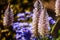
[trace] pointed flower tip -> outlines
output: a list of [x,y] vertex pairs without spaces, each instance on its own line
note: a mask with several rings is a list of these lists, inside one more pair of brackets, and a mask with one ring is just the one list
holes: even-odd
[[35,4],[34,2],[34,7],[40,9],[38,8],[43,8],[42,2],[40,0],[36,0]]
[[8,26],[12,25],[13,19],[14,19],[13,16],[13,12],[11,8],[10,7],[11,10],[9,12],[9,4],[7,8],[5,11],[4,16],[6,18],[3,18],[4,24],[4,25],[8,25]]

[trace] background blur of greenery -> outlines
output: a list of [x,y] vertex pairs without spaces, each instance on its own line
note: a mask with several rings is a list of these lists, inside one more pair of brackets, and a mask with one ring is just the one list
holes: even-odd
[[[11,5],[10,5],[13,10],[14,13],[14,17],[17,13],[19,13],[19,12],[25,12],[27,10],[32,12],[33,9],[33,4],[34,4],[35,0],[0,0],[0,23],[2,23],[3,15],[6,8],[7,8],[7,5],[8,5],[8,1],[10,1],[10,3]],[[55,4],[55,1],[54,0],[42,0],[42,1],[45,7],[47,8],[48,11],[49,11],[49,14],[51,12],[50,16],[53,16],[54,19],[54,16],[53,15],[55,15],[55,13],[54,14],[52,14],[54,12],[54,4]],[[52,9],[52,12],[51,12]],[[52,15],[51,14],[52,14]]]
[[[36,0],[10,0],[10,4],[12,4],[9,6],[13,9],[14,15],[15,20],[14,18],[15,22],[16,20],[16,14],[20,13],[21,12],[25,12],[26,10],[32,12],[33,10],[33,5],[35,1]],[[55,11],[54,7],[55,9],[55,0],[42,0],[42,1],[44,5],[47,9],[49,16],[50,16],[54,17],[52,18],[56,20],[55,14],[54,10]],[[6,7],[7,9],[8,2],[9,0],[0,0],[0,31],[0,33],[2,29],[1,28],[2,26],[3,28],[3,16],[5,15],[3,15],[5,11]],[[55,27],[56,25],[55,31],[54,29],[53,35],[57,37],[55,38],[58,38],[57,40],[59,39],[60,40],[59,37],[60,38],[59,34],[60,36],[60,29],[59,25],[60,27],[59,23],[60,25],[60,20],[56,23]],[[1,33],[0,35],[1,37]],[[51,24],[51,26],[52,26],[52,25]]]
[[[13,10],[14,14],[14,17],[17,13],[21,12],[25,12],[27,10],[32,12],[33,8],[33,5],[35,1],[36,0],[0,0],[0,23],[2,23],[3,16],[4,12],[7,7],[8,3],[8,1],[10,1],[10,4],[12,5],[10,5]],[[44,5],[47,9],[49,13],[49,15],[53,17],[54,19],[55,17],[55,12],[53,15],[54,10],[55,6],[54,8],[55,2],[55,0],[42,0],[42,1]]]

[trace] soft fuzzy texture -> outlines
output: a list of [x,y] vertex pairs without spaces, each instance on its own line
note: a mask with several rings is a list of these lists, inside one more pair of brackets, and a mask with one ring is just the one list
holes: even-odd
[[60,0],[56,0],[55,8],[56,16],[60,16]]
[[32,21],[33,25],[32,28],[33,26],[32,30],[35,37],[36,35],[36,37],[40,34],[43,38],[43,36],[47,36],[49,33],[50,28],[49,30],[50,27],[48,17],[48,16],[47,12],[43,6],[42,2],[39,0],[37,0],[34,4],[33,17],[32,19],[34,20]]
[[39,17],[38,27],[38,31],[40,35],[44,37],[45,35],[46,37],[49,33],[49,29],[50,31],[49,26],[50,28],[48,17],[48,15],[45,9],[43,9]]
[[39,17],[41,13],[42,8],[43,8],[41,1],[37,0],[34,4],[33,16],[32,20],[33,18],[32,25],[33,23],[32,30],[32,31],[35,37],[38,37],[38,25]]
[[8,5],[7,9],[5,11],[3,21],[3,25],[6,26],[11,26],[13,22],[13,18],[14,20],[13,15],[13,11],[10,7],[10,5]]

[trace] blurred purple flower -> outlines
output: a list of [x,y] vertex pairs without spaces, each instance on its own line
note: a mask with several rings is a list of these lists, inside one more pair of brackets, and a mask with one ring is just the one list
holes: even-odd
[[23,31],[24,37],[26,40],[30,40],[31,36],[31,33],[29,29],[25,28],[23,28]]
[[20,34],[18,33],[22,34],[23,32],[23,30],[21,28],[20,30],[16,30],[16,33]]
[[32,23],[29,23],[29,27],[32,27]]
[[53,24],[57,23],[53,20],[50,20],[51,25],[52,24]]
[[13,30],[17,30],[15,29],[19,28],[19,22],[15,22],[17,23],[13,23],[13,24],[12,27],[13,25]]
[[54,21],[52,17],[48,17],[48,19],[51,24],[55,24],[56,23],[55,20]]
[[31,16],[29,15],[27,15],[26,18],[31,18]]
[[25,17],[25,14],[24,13],[21,13],[17,14],[17,17]]
[[32,18],[33,14],[33,13],[31,13],[30,15]]
[[19,13],[18,15],[17,13],[18,20],[17,18],[18,21],[23,20],[24,22],[25,18],[25,14],[23,13]]
[[18,34],[16,34],[16,39],[18,40],[22,38],[22,35]]
[[17,19],[18,21],[23,20],[23,21],[27,19],[24,18],[19,18]]
[[23,27],[24,25],[21,21],[19,24],[20,27]]
[[30,25],[26,22],[24,22],[23,25],[28,27]]
[[19,37],[21,39],[23,36],[25,40],[30,40],[31,36],[31,32],[28,28],[24,27],[22,28],[20,29],[22,30],[16,30],[16,32],[17,34],[15,35],[19,34],[21,36],[17,36],[16,35],[17,40]]

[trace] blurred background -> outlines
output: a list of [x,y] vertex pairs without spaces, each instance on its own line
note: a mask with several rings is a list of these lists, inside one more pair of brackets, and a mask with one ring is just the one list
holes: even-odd
[[[37,0],[0,0],[0,39],[3,40],[16,40],[16,36],[15,38],[16,32],[16,28],[14,28],[15,26],[14,25],[18,25],[18,23],[23,23],[19,25],[23,25],[22,24],[24,25],[24,22],[26,24],[25,27],[26,25],[30,27],[32,24],[31,25],[33,13],[34,6],[33,8],[34,4],[34,2]],[[3,21],[4,13],[7,8],[9,2],[7,1],[10,1],[10,6],[13,10],[14,18],[14,22],[13,26],[10,30],[9,27],[7,30],[7,28],[3,26]],[[52,17],[54,21],[57,21],[57,17],[54,15],[56,14],[55,11],[55,1],[57,0],[41,0],[43,4],[47,10],[48,13],[50,17]],[[54,36],[53,37],[60,40],[59,37],[60,39],[60,19],[55,25],[55,28],[52,34],[50,34]],[[50,24],[51,28],[54,26],[54,24]],[[21,18],[20,19],[20,17],[21,17]],[[18,40],[18,39],[17,38],[17,40]]]

